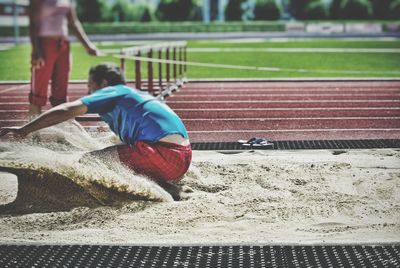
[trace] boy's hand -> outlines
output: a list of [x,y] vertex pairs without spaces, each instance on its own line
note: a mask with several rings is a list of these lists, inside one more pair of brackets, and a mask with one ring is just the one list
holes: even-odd
[[23,131],[22,127],[4,127],[0,129],[0,137],[4,136],[9,133],[11,133],[17,138],[23,138],[28,134]]

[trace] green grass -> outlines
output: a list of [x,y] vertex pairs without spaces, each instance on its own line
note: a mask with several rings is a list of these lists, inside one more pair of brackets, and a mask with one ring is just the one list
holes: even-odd
[[[282,68],[280,72],[246,70],[200,67],[188,66],[188,79],[205,78],[284,78],[363,77],[389,77],[400,78],[400,53],[311,53],[255,52],[189,52],[188,61],[207,63]],[[189,48],[393,48],[400,49],[400,40],[370,40],[325,39],[321,40],[297,40],[274,42],[269,41],[251,42],[203,41],[189,41]],[[18,46],[5,50],[0,50],[0,81],[17,80],[30,80],[29,65],[30,46],[27,44]],[[73,61],[71,73],[71,80],[86,79],[88,68],[100,62],[109,61],[119,63],[119,60],[111,57],[90,57],[79,44],[72,44]],[[116,49],[127,46],[122,43],[115,44],[99,43],[99,49]],[[127,79],[134,79],[134,69],[133,62],[128,62],[127,67]],[[144,72],[147,66],[143,63],[142,69]],[[154,68],[156,75],[158,68],[156,64]]]
[[[182,32],[237,32],[250,31],[267,32],[285,31],[286,28],[284,23],[279,21],[253,21],[243,22],[239,21],[235,22],[213,22],[206,24],[200,21],[188,21],[184,22],[122,22],[116,23],[112,22],[94,23],[83,23],[83,26],[87,34],[125,34],[148,33],[159,33]],[[11,26],[0,26],[0,36],[14,36],[14,28]],[[28,26],[21,26],[19,29],[21,35],[26,36],[28,35]]]

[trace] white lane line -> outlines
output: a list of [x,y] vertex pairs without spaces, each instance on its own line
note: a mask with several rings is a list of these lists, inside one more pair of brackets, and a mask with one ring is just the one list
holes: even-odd
[[[280,37],[273,37],[271,38],[233,38],[217,40],[209,41],[199,41],[199,43],[204,43],[208,44],[213,43],[232,43],[236,44],[243,43],[262,43],[266,42],[281,43],[286,43],[291,42],[289,43],[304,42],[315,42],[315,38],[306,37],[302,38],[298,38],[292,39],[294,38]],[[359,42],[371,41],[378,42],[376,41],[383,42],[391,42],[399,40],[395,37],[351,37],[347,38],[346,37],[346,41]],[[338,37],[332,40],[340,40]]]
[[188,52],[197,53],[218,53],[223,52],[228,53],[232,52],[241,53],[266,52],[292,53],[400,53],[400,49],[394,48],[187,48]]
[[[380,116],[356,117],[348,116],[350,117],[343,116],[338,117],[303,117],[305,118],[299,117],[271,117],[273,118],[266,117],[234,118],[189,118],[181,117],[182,121],[189,122],[189,121],[193,122],[216,121],[255,121],[259,122],[272,121],[299,121],[314,120],[312,121],[318,120],[322,121],[345,120],[358,120],[356,121],[365,120],[400,120],[400,117],[394,116],[393,117],[387,116],[384,117]],[[26,121],[26,119],[0,119],[0,122],[17,122]],[[94,121],[103,122],[99,116],[78,116],[81,118],[85,118],[100,119]],[[0,113],[4,113],[1,110]],[[27,113],[25,110],[23,113]]]
[[[328,132],[335,131],[333,132],[350,131],[400,131],[400,128],[360,128],[358,129],[354,128],[350,128],[352,129],[282,129],[264,130],[260,129],[256,130],[206,130],[192,131],[188,130],[189,133],[220,133],[218,132],[225,133],[233,133],[254,132]],[[107,127],[107,125],[97,125],[95,126],[82,126],[85,128],[90,129],[94,129]]]
[[[203,108],[205,109],[200,108],[196,109],[197,108],[190,109],[180,108],[172,109],[175,111],[191,111],[195,112],[202,111],[239,111],[237,112],[244,111],[313,111],[336,110],[341,110],[339,111],[346,110],[400,110],[400,107],[344,107],[346,108],[338,107],[325,107],[327,108],[321,107],[323,108]],[[17,109],[18,110],[0,110],[0,113],[25,113],[28,111],[25,109],[21,110]],[[42,110],[45,111],[47,110]]]
[[352,80],[348,77],[344,78],[333,78],[325,77],[319,78],[293,78],[289,80],[273,80],[266,78],[226,78],[221,80],[199,79],[189,80],[193,82],[193,84],[187,84],[194,88],[205,87],[222,87],[227,86],[231,87],[250,86],[266,86],[274,88],[276,87],[293,88],[303,87],[304,84],[308,87],[320,87],[321,85],[328,88],[333,88],[338,86],[351,88],[356,86],[361,86],[369,88],[373,87],[382,86],[382,85],[388,87],[398,86],[400,82],[400,78],[390,78],[368,77],[360,78],[356,80]]
[[[373,103],[378,102],[391,103],[395,103],[400,102],[400,100],[390,100],[385,99],[381,100],[248,100],[240,101],[241,100],[218,101],[166,101],[166,104],[173,104],[196,103],[231,103],[316,103],[320,102],[329,103],[353,103],[351,102],[360,103],[370,102]],[[4,104],[11,105],[25,105],[30,104],[27,102],[8,102],[4,103],[0,103],[0,105]]]
[[[290,96],[297,97],[322,97],[333,96],[356,97],[364,96],[377,97],[400,97],[400,90],[399,93],[353,93],[355,94],[349,93],[314,93],[305,93],[301,94],[297,93],[294,94],[290,93],[283,94],[269,93],[262,94],[258,93],[234,94],[187,94],[173,94],[173,98],[184,98],[193,97],[197,98],[202,97],[245,97],[249,96],[256,97],[292,97]],[[0,96],[0,100],[3,99],[11,99],[9,98],[18,99],[26,99],[28,96],[15,95],[17,96]]]
[[344,108],[340,107],[325,107],[327,108],[321,107],[323,108],[236,108],[238,109],[232,108],[208,108],[200,109],[202,108],[197,109],[193,108],[194,109],[186,109],[182,108],[172,109],[175,111],[230,111],[314,111],[335,110],[400,110],[400,107],[348,107]]
[[0,44],[0,51],[5,51],[11,49],[13,46],[14,48],[14,45],[8,44]]
[[361,88],[359,89],[313,89],[309,90],[295,89],[278,89],[274,90],[259,88],[237,89],[222,89],[200,90],[189,90],[185,89],[176,93],[174,92],[170,95],[173,97],[182,97],[201,96],[205,95],[208,96],[212,95],[219,96],[245,96],[258,94],[259,95],[283,95],[287,96],[298,95],[306,95],[306,94],[315,96],[316,95],[342,95],[342,93],[348,95],[396,95],[400,94],[400,85],[398,89],[393,89],[389,90],[371,89],[370,90]]
[[[353,128],[349,129],[284,129],[264,130],[260,129],[256,130],[208,130],[194,131],[188,130],[189,134],[192,133],[251,133],[264,133],[268,132],[272,133],[283,132],[350,132],[348,131],[355,132],[370,132],[374,131],[385,132],[396,132],[400,131],[400,128],[360,128],[358,129]],[[82,126],[86,129],[90,130],[90,131],[107,128],[107,125],[97,125],[95,126]]]
[[[299,117],[284,117],[266,118],[268,117],[260,118],[182,118],[183,121],[290,121],[321,120],[375,120],[400,120],[400,117],[382,117],[376,116],[378,117],[307,117],[303,118]],[[0,122],[15,122],[26,121],[26,119],[0,119]]]
[[384,102],[393,103],[400,102],[400,100],[390,100],[385,99],[381,100],[239,100],[217,101],[166,101],[167,104],[173,104],[194,103],[198,104],[201,103],[317,103],[321,102],[326,103],[337,103],[368,102]]
[[251,89],[253,88],[271,90],[306,90],[308,89],[313,90],[317,89],[336,90],[348,90],[361,88],[367,90],[400,89],[400,85],[399,81],[391,81],[387,83],[370,81],[368,84],[364,81],[358,82],[334,81],[319,81],[315,82],[309,81],[291,81],[289,85],[287,82],[263,81],[248,81],[244,82],[238,81],[234,82],[226,81],[219,81],[215,82],[211,81],[205,82],[195,82],[185,85],[185,90],[191,91],[200,90],[210,90],[208,89],[216,90],[216,89],[224,91],[239,88]]
[[303,117],[305,118],[297,117],[291,117],[289,118],[283,117],[267,118],[269,117],[257,118],[191,118],[187,119],[183,118],[184,121],[279,121],[288,120],[292,121],[299,120],[399,120],[400,118],[400,117],[382,117],[376,116],[378,117]]
[[357,129],[351,128],[353,129],[285,129],[263,130],[216,130],[194,131],[187,131],[190,133],[230,133],[259,132],[329,132],[334,131],[334,132],[355,131],[359,132],[374,131],[400,131],[400,128],[364,128]]
[[4,104],[11,105],[24,105],[24,104],[28,105],[30,103],[27,101],[25,102],[6,102],[0,103],[0,105]]
[[30,84],[23,84],[25,85],[21,85],[15,86],[1,90],[0,89],[0,94],[2,93],[9,92],[14,90],[28,88]]
[[[276,117],[270,118],[266,117],[258,118],[180,118],[184,121],[282,121],[286,120],[290,121],[303,120],[399,120],[400,117],[383,117],[379,116],[373,117],[375,116],[365,117],[345,117],[305,117],[304,118],[300,117]],[[0,119],[0,122],[20,121],[24,121],[27,119],[21,120],[23,119]],[[91,116],[91,118],[97,118],[97,116]]]
[[290,91],[293,92],[316,91],[321,92],[333,92],[356,91],[354,92],[363,91],[378,91],[393,91],[400,92],[400,84],[399,86],[387,88],[388,87],[365,87],[361,86],[353,87],[344,87],[340,86],[334,87],[326,87],[322,86],[316,87],[306,87],[302,88],[296,87],[269,87],[264,85],[260,86],[243,86],[233,87],[229,86],[215,87],[198,87],[200,88],[193,87],[189,87],[190,85],[189,83],[180,94],[185,95],[189,95],[201,93],[214,92],[214,91],[221,92],[226,92],[231,93],[234,91],[242,92],[253,91],[257,91],[257,93]]
[[272,96],[273,97],[287,97],[294,96],[298,97],[305,96],[313,96],[311,97],[318,96],[339,96],[337,95],[344,96],[356,97],[361,96],[375,96],[373,97],[382,96],[400,96],[400,93],[362,93],[364,94],[358,93],[335,93],[337,94],[329,93],[323,93],[325,94],[318,93],[312,94],[314,93],[305,93],[301,94],[297,93],[293,94],[289,93],[290,94],[278,94],[274,93],[268,94],[250,93],[244,94],[231,94],[227,93],[229,94],[178,94],[174,95],[174,98],[187,97],[243,97],[247,96],[264,97]]
[[264,67],[238,65],[230,64],[223,64],[209,63],[197,62],[172,60],[168,60],[136,56],[103,54],[102,56],[112,56],[119,59],[138,60],[144,62],[165,63],[192,66],[212,68],[227,69],[251,70],[256,71],[279,72],[285,72],[308,73],[312,72],[315,73],[325,73],[338,74],[336,73],[345,74],[375,74],[379,73],[384,74],[400,74],[399,70],[394,71],[392,70],[388,71],[370,70],[335,70],[313,69],[297,69],[285,68],[262,66]]

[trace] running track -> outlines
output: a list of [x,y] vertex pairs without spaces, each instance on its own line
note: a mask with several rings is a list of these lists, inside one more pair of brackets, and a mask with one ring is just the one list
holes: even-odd
[[[350,81],[257,82],[192,82],[185,84],[183,88],[166,99],[166,103],[182,118],[188,130],[192,142],[226,142],[250,138],[255,136],[275,140],[327,140],[360,139],[400,139],[400,81]],[[27,122],[26,113],[28,105],[27,96],[29,89],[29,84],[0,84],[0,126],[20,125]],[[78,118],[88,131],[104,131],[106,125],[95,115],[88,115]],[[69,91],[70,101],[86,94],[86,84],[72,83]]]

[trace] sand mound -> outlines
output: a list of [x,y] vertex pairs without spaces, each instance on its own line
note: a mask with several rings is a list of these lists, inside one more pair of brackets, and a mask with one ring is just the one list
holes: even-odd
[[43,212],[50,211],[67,210],[79,206],[95,207],[101,205],[115,205],[130,200],[172,201],[172,197],[158,185],[145,177],[134,173],[120,164],[116,155],[109,155],[107,159],[101,161],[92,156],[83,155],[93,149],[102,149],[105,144],[91,137],[74,123],[68,122],[52,128],[46,132],[56,138],[56,142],[25,143],[5,142],[0,143],[0,171],[12,173],[18,177],[18,194],[14,202],[1,207],[0,211],[11,213]]

